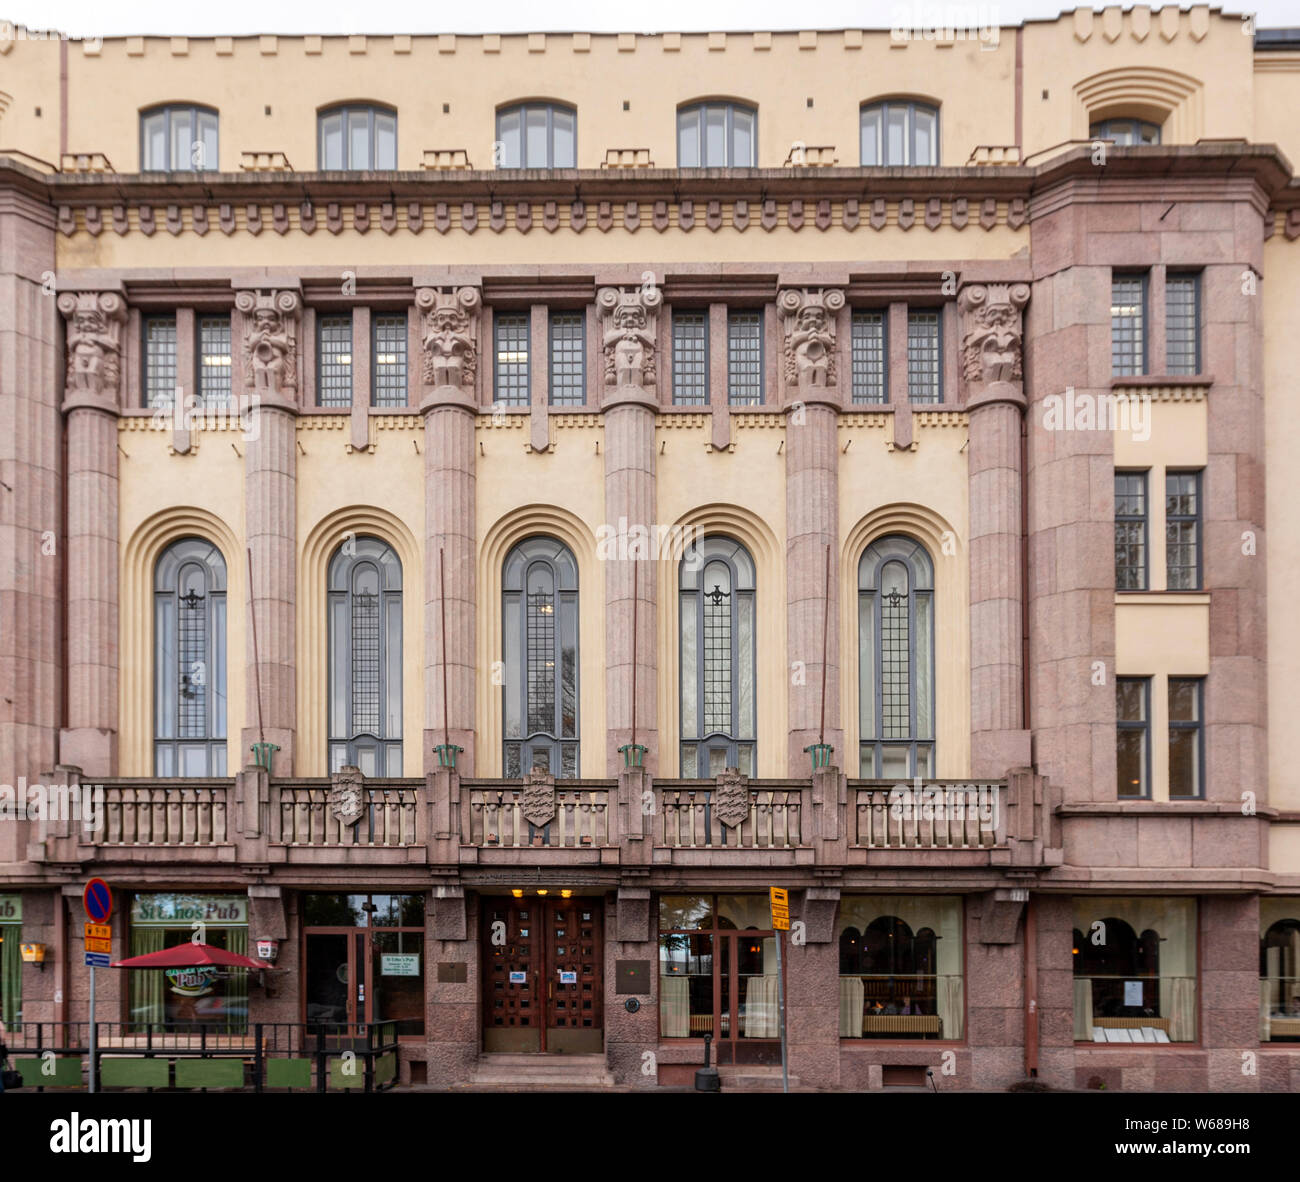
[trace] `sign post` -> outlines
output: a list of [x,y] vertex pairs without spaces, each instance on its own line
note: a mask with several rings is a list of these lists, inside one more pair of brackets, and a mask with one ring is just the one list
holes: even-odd
[[782,960],[782,933],[789,930],[788,891],[784,888],[770,887],[770,902],[772,922],[776,943],[776,960],[778,983],[778,1004],[782,1070],[783,1093],[788,1093],[788,1072],[786,1018],[785,1013],[785,990]]
[[107,925],[113,909],[112,889],[100,878],[91,878],[83,891],[83,906],[90,921],[85,926],[85,962],[90,969],[89,997],[89,1092],[96,1092],[97,1058],[96,983],[96,967],[109,967],[111,955],[111,927]]

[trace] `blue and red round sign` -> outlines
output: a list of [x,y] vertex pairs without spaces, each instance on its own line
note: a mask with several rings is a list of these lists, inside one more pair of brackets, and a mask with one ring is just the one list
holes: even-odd
[[86,913],[93,923],[107,923],[113,909],[112,893],[107,883],[98,878],[93,878],[87,883],[83,893],[83,902]]

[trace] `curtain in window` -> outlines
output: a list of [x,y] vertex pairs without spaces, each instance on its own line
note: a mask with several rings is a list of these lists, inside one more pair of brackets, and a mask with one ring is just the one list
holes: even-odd
[[660,983],[661,1036],[666,1038],[689,1037],[690,1025],[689,977],[684,976],[661,976]]
[[840,988],[840,1016],[839,1031],[840,1037],[861,1038],[863,1033],[864,987],[861,978],[841,976],[839,984]]
[[1092,1041],[1093,1034],[1092,978],[1087,977],[1075,977],[1074,982],[1074,1000],[1073,1004],[1074,1020],[1074,1032],[1073,1036],[1076,1041]]
[[[241,1033],[247,1029],[248,992],[248,970],[235,969],[230,972],[225,989],[225,1007],[232,1017],[227,1028],[229,1033]],[[248,929],[244,927],[232,927],[226,929],[226,946],[229,951],[244,955],[248,955]]]
[[742,978],[743,984],[742,998],[743,1014],[742,1036],[746,1038],[779,1038],[779,981],[775,966],[775,937],[763,939],[763,956],[764,974]]
[[[131,1001],[129,1016],[133,1025],[163,1025],[165,1016],[164,1003],[165,976],[162,970],[129,971],[129,993]],[[165,945],[166,928],[133,927],[130,932],[130,956],[135,956],[161,951]]]
[[1270,1041],[1271,1025],[1270,1020],[1271,1012],[1270,981],[1262,978],[1259,983],[1260,1011],[1260,1027],[1259,1036],[1261,1041]]
[[947,1039],[959,1039],[963,1037],[963,1007],[962,980],[960,976],[943,976],[938,979],[937,998],[937,1007],[941,1022],[942,1038]]
[[1196,1029],[1195,980],[1185,977],[1161,978],[1161,1014],[1170,1019],[1169,1037],[1172,1042],[1194,1042]]
[[5,924],[0,930],[3,940],[0,944],[0,1018],[8,1028],[21,1019],[21,951],[20,946],[21,926],[17,924]]

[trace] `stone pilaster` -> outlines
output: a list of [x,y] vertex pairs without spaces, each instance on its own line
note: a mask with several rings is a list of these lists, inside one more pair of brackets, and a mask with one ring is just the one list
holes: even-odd
[[[424,417],[426,598],[425,603],[425,711],[424,757],[426,773],[438,766],[434,748],[445,740],[464,749],[456,764],[461,774],[472,774],[475,766],[476,636],[476,462],[475,457],[476,387],[481,299],[477,286],[453,288],[420,287],[416,294],[421,350],[421,410]],[[443,608],[439,595],[445,592],[446,706],[443,691]]]
[[958,299],[963,318],[962,363],[968,385],[970,532],[972,775],[1002,779],[1010,768],[1029,766],[1031,758],[1029,737],[1023,718],[1023,620],[1021,431],[1025,403],[1022,364],[1022,312],[1030,292],[1025,284],[977,284],[964,287]]
[[246,537],[252,564],[247,652],[247,724],[241,736],[241,759],[250,763],[252,744],[262,738],[280,748],[274,755],[273,770],[277,776],[292,775],[296,726],[296,423],[301,356],[299,348],[301,297],[295,290],[239,291],[236,297],[244,396],[251,400],[251,429],[245,460]]
[[[657,706],[657,559],[672,562],[677,555],[651,553],[656,515],[655,431],[659,290],[605,288],[598,293],[605,445],[605,521],[614,532],[615,542],[605,560],[606,694],[606,775],[617,775],[623,759],[617,748],[632,741],[633,662],[636,668],[636,742],[647,747],[647,768],[676,767],[676,759],[662,761],[658,747]],[[637,636],[633,645],[634,602]]]
[[838,415],[840,400],[835,315],[845,304],[841,289],[788,289],[781,291],[778,306],[782,315],[783,379],[786,412],[787,614],[788,774],[807,776],[812,766],[805,748],[820,741],[822,717],[823,635],[825,630],[825,742],[834,747],[833,763],[842,767],[846,758],[840,710],[838,554]]

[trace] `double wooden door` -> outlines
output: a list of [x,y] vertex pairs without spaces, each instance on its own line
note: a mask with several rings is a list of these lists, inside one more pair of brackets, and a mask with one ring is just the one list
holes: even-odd
[[603,916],[601,900],[594,898],[482,897],[484,978],[483,1030],[485,1052],[600,1053],[603,1049]]

